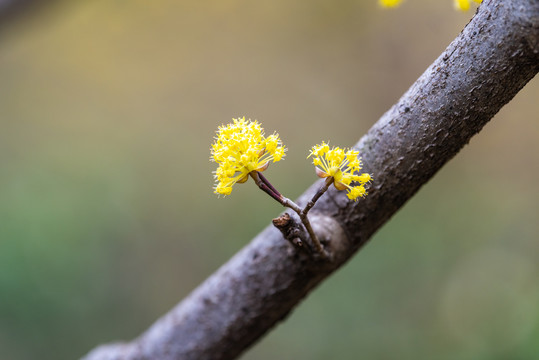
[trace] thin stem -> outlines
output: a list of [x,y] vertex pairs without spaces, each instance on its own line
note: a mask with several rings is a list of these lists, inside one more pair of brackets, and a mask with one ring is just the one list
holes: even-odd
[[293,210],[299,215],[301,215],[302,210],[296,203],[289,199],[285,197],[283,197],[283,203],[282,201],[283,206],[287,207]]
[[256,171],[253,171],[248,174],[253,178],[253,179],[259,188],[265,192],[269,195],[274,199],[284,206],[286,206],[283,202],[283,196],[277,191],[272,190],[274,186],[269,187],[266,183],[267,182],[270,183],[264,178],[266,182],[263,182],[260,177],[262,177],[260,173]]
[[265,184],[276,194],[281,197],[282,197],[281,193],[269,182],[261,172],[258,172],[258,175],[261,181]]
[[314,231],[307,216],[307,212],[314,206],[314,204],[327,189],[332,182],[334,178],[328,178],[325,184],[315,195],[303,210],[293,201],[283,196],[260,172],[254,171],[249,173],[259,188],[265,192],[282,205],[291,209],[297,213],[310,236],[312,242],[315,249],[324,259],[327,255],[323,248]]
[[299,207],[296,203],[291,200],[287,198],[283,198],[283,205],[292,209],[298,214],[310,237],[314,247],[317,252],[324,258],[328,257],[327,256],[311,225],[306,212]]
[[314,231],[306,214],[300,214],[300,218],[302,222],[307,230],[310,236],[316,251],[324,258],[327,258],[327,254],[324,250]]
[[317,192],[305,207],[302,212],[306,215],[310,209],[314,206],[317,200],[328,190],[329,186],[333,183],[334,179],[333,177],[327,177],[326,180],[324,184]]

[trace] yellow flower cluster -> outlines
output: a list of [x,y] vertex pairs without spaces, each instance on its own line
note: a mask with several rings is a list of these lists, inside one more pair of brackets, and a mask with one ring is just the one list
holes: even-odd
[[[318,176],[322,178],[333,177],[333,184],[337,190],[343,190],[348,189],[347,195],[349,199],[354,200],[367,195],[364,185],[371,180],[370,174],[366,173],[359,175],[353,174],[357,171],[361,170],[361,163],[358,157],[359,152],[353,149],[348,150],[337,147],[329,148],[329,145],[324,142],[320,145],[313,146],[308,157],[313,157],[313,163],[316,167],[315,169]],[[352,182],[356,182],[356,185],[351,185]]]
[[[457,10],[464,11],[468,11],[470,7],[470,0],[454,0],[454,6]],[[480,3],[483,1],[481,0],[472,0],[475,1],[476,3]]]
[[220,165],[214,173],[214,177],[217,183],[214,188],[214,194],[230,195],[232,187],[235,183],[242,183],[247,181],[250,172],[255,171],[262,172],[269,166],[270,162],[279,162],[285,155],[285,150],[277,133],[266,137],[260,124],[256,121],[246,120],[244,116],[243,118],[233,119],[233,123],[219,127],[215,141],[212,145],[210,160],[214,161]]
[[[462,11],[466,11],[469,10],[470,6],[470,0],[453,0],[454,4],[454,7],[458,10]],[[403,0],[378,0],[380,6],[387,8],[398,7]],[[483,1],[481,0],[472,0],[477,3],[481,3]]]
[[403,0],[379,0],[379,2],[380,6],[388,8],[399,6],[402,1]]

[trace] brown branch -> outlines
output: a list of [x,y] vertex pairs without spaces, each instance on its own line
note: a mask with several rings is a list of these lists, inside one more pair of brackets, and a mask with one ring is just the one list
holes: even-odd
[[[355,146],[362,154],[366,172],[373,174],[375,179],[367,197],[357,202],[348,201],[344,194],[331,189],[313,207],[310,218],[315,231],[330,254],[330,261],[317,262],[290,244],[276,228],[268,227],[243,249],[148,330],[132,342],[101,346],[87,355],[86,360],[121,359],[233,359],[287,315],[307,293],[354,254],[397,210],[477,133],[539,70],[539,2],[535,0],[485,0],[472,20],[461,33],[403,96],[371,129]],[[319,181],[305,192],[297,202],[305,205],[322,185]]]

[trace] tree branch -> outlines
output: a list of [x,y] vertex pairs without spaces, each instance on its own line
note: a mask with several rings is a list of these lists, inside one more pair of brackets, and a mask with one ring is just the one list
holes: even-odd
[[[332,189],[313,208],[310,216],[313,227],[331,257],[329,261],[316,261],[287,242],[276,228],[268,227],[228,262],[138,338],[128,343],[101,346],[86,356],[85,360],[118,359],[233,359],[286,316],[307,293],[354,254],[399,208],[476,134],[539,71],[539,3],[535,0],[485,0],[472,20],[443,53],[402,97],[370,130],[355,147],[362,153],[365,171],[374,175],[374,181],[367,197],[357,202],[348,201],[345,195]],[[323,183],[319,181],[306,191],[297,202],[305,205]]]

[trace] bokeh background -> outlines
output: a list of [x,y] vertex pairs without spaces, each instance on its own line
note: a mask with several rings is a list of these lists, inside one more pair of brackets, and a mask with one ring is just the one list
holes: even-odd
[[[232,0],[175,1],[52,1],[3,18],[0,27],[0,359],[73,359],[82,356],[99,343],[136,337],[240,249],[283,209],[250,183],[236,187],[230,197],[219,198],[213,194],[209,148],[217,127],[238,115],[260,120],[268,133],[278,131],[289,150],[286,160],[270,168],[267,174],[286,196],[295,198],[316,179],[306,158],[309,147],[323,140],[342,146],[352,146],[447,46],[474,14],[454,12],[451,1],[411,0],[392,12],[378,8],[376,1],[256,1]],[[531,359],[539,353],[539,129],[538,114],[539,82],[535,78],[371,240],[350,262],[319,287],[284,322],[242,356],[246,359]]]

